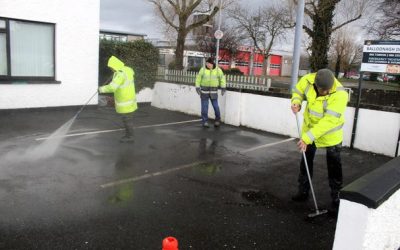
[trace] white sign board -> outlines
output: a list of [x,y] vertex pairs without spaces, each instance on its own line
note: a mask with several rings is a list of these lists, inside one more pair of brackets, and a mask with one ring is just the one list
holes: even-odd
[[394,74],[400,74],[400,41],[365,41],[363,49],[363,55],[361,67],[361,71],[366,72],[374,72]]

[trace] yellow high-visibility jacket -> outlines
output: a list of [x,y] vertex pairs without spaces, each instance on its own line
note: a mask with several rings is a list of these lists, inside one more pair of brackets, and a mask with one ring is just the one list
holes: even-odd
[[124,65],[124,63],[117,58],[113,56],[108,60],[108,66],[115,71],[112,81],[110,83],[99,88],[99,93],[114,93],[115,107],[117,113],[124,114],[133,112],[137,109],[137,105],[135,89],[134,80],[134,72],[131,68]]
[[326,96],[317,96],[317,92],[314,86],[316,73],[311,73],[302,77],[292,91],[291,103],[301,105],[303,101],[307,101],[307,105],[304,111],[304,122],[302,128],[302,132],[301,139],[307,144],[315,143],[317,147],[325,147],[337,145],[343,141],[343,130],[342,128],[345,122],[344,115],[348,100],[348,94],[339,81],[335,78],[333,86]]
[[210,96],[211,99],[217,99],[218,97],[218,87],[222,88],[226,88],[226,79],[224,75],[222,70],[218,67],[211,69],[211,70],[205,67],[204,67],[202,68],[201,68],[196,78],[195,84],[196,88],[200,88],[202,97]]

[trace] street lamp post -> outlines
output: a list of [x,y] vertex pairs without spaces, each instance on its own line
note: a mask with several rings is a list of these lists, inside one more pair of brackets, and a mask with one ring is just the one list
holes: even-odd
[[[216,40],[217,38],[216,51],[216,66],[218,66],[219,60],[219,53],[220,39],[222,38],[222,34],[223,34],[220,29],[221,29],[222,16],[221,11],[222,13],[222,0],[220,0],[219,3],[220,4],[219,11],[218,29],[216,33],[215,34]],[[218,31],[218,36],[217,34]]]
[[298,3],[298,7],[296,19],[295,38],[294,47],[293,60],[292,69],[291,84],[290,91],[294,88],[298,80],[299,65],[300,59],[301,42],[303,25],[305,0],[299,0]]

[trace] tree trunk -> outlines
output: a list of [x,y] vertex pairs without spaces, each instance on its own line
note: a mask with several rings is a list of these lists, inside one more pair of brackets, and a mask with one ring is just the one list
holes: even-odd
[[335,3],[332,3],[331,0],[320,0],[318,8],[320,10],[318,14],[313,16],[313,32],[311,50],[311,55],[310,59],[311,69],[315,72],[320,69],[328,67],[328,53],[333,23],[333,14],[335,7]]
[[340,72],[341,57],[340,53],[337,57],[336,63],[335,66],[335,76],[337,79]]
[[175,54],[175,67],[177,70],[181,70],[184,68],[183,65],[184,50],[185,44],[185,39],[186,35],[184,30],[180,29],[178,32],[177,44]]
[[264,54],[263,67],[263,71],[262,76],[265,77],[268,75],[267,72],[268,59],[268,55],[266,54]]
[[254,74],[254,49],[252,49],[250,53],[250,57],[249,68],[249,76],[253,76]]

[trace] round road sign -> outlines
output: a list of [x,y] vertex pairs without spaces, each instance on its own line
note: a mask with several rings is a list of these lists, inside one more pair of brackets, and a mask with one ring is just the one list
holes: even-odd
[[221,30],[217,30],[216,32],[215,30],[214,37],[217,39],[221,39],[223,36],[223,32]]

